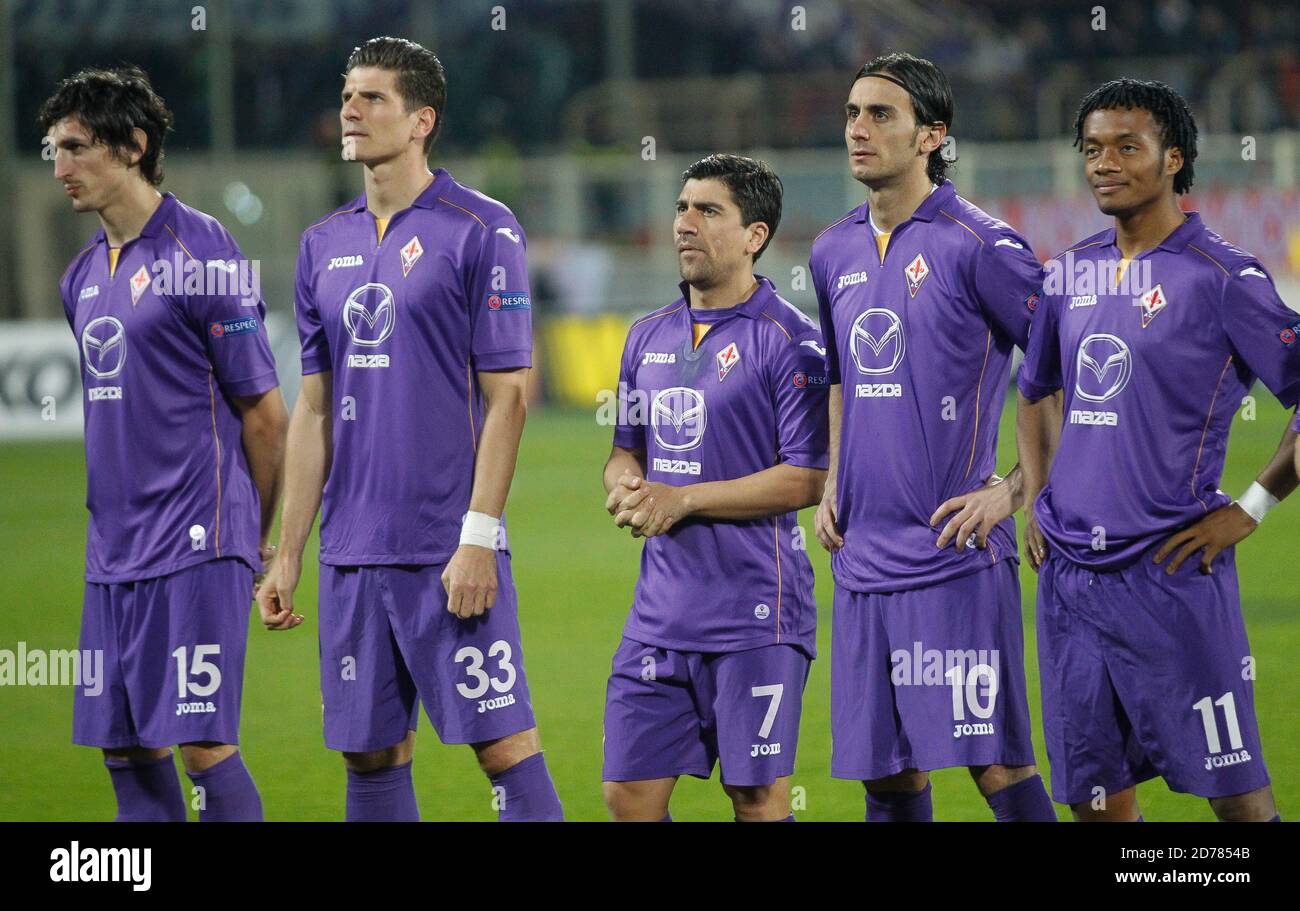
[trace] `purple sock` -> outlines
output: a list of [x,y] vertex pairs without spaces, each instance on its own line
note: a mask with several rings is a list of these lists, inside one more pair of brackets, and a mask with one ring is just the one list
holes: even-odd
[[1281,818],[1280,813],[1274,815],[1268,822],[1282,822]]
[[931,796],[931,785],[928,781],[925,788],[918,792],[889,792],[875,793],[868,791],[866,799],[867,806],[866,821],[871,822],[933,822],[933,814]]
[[365,772],[347,770],[346,822],[418,822],[420,818],[412,778],[412,760],[404,764]]
[[1028,778],[1006,787],[986,797],[988,803],[994,813],[995,819],[999,822],[1056,822],[1057,818],[1051,801],[1047,794],[1040,775],[1036,774]]
[[104,759],[118,802],[117,822],[184,822],[186,818],[185,803],[171,752],[165,758],[136,763],[125,761]]
[[503,772],[489,777],[498,802],[499,822],[548,821],[564,821],[562,808],[541,752],[528,757]]
[[257,788],[243,763],[241,754],[237,751],[203,771],[187,773],[195,786],[202,789],[203,800],[199,812],[200,822],[263,822],[262,806]]
[[669,823],[673,822],[670,811],[669,813],[668,811],[660,821],[664,823]]
[[[795,818],[793,813],[791,813],[786,817],[782,819],[773,822],[787,823],[795,822]],[[738,823],[742,822],[744,821],[737,817],[733,817],[733,820]]]
[[1136,822],[1141,823],[1145,821],[1143,816],[1139,815],[1135,821]]

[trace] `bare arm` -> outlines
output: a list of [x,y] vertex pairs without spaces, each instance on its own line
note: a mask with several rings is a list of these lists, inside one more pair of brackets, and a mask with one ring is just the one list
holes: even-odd
[[820,502],[827,476],[827,471],[781,464],[744,477],[730,480],[698,483],[681,488],[687,515],[723,520],[752,520],[791,512]]
[[[1236,500],[1212,512],[1169,538],[1154,555],[1154,562],[1160,563],[1177,549],[1177,554],[1166,567],[1166,572],[1172,575],[1184,561],[1199,551],[1203,551],[1199,563],[1199,572],[1212,575],[1214,558],[1224,550],[1243,540],[1260,525]],[[1288,426],[1283,434],[1278,448],[1256,480],[1266,491],[1279,501],[1291,494],[1297,486],[1296,451],[1297,433]]]
[[289,424],[284,507],[281,522],[278,559],[299,563],[318,510],[332,459],[332,372],[305,375]]
[[282,483],[288,415],[281,389],[277,387],[256,396],[237,396],[234,400],[242,415],[242,445],[260,501],[260,521],[259,548],[264,554],[279,505]]
[[287,448],[284,470],[284,497],[278,549],[273,565],[257,594],[257,602],[263,623],[271,630],[291,629],[303,622],[303,616],[294,612],[294,594],[300,578],[302,554],[320,505],[323,490],[332,459],[332,372],[305,375],[289,422]]
[[1020,474],[1020,499],[1025,505],[1025,548],[1032,568],[1037,572],[1046,556],[1046,543],[1038,529],[1032,506],[1041,491],[1045,487],[1060,435],[1063,417],[1063,394],[1059,391],[1033,402],[1017,391],[1017,446]]
[[842,384],[835,384],[830,387],[828,406],[829,444],[829,460],[822,498],[814,519],[814,531],[821,545],[829,551],[834,551],[843,546],[843,539],[837,525],[838,463],[840,448],[842,409]]
[[[479,371],[476,375],[483,393],[485,406],[483,426],[478,439],[469,511],[499,519],[503,514],[516,467],[519,447],[527,412],[526,396],[529,368],[519,368],[506,371]],[[447,610],[463,619],[482,614],[494,605],[498,582],[495,550],[474,544],[460,544],[444,571],[442,581],[448,596]]]

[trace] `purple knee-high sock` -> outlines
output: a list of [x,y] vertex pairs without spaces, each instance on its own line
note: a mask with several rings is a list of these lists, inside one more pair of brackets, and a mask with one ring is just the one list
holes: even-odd
[[489,777],[498,803],[499,821],[506,822],[541,821],[563,821],[563,811],[541,752],[530,756],[501,773]]
[[170,751],[165,758],[136,763],[110,759],[105,760],[118,803],[117,822],[184,822],[186,818],[185,804],[172,755]]
[[242,760],[241,754],[237,751],[221,761],[202,771],[187,773],[195,786],[202,789],[199,816],[200,822],[259,822],[263,820],[262,804],[256,787]]
[[866,802],[867,806],[866,822],[933,822],[933,815],[931,795],[931,785],[928,781],[925,788],[918,792],[887,792],[877,793],[867,792]]
[[400,765],[364,772],[348,769],[347,776],[346,820],[350,822],[418,822],[420,818],[412,778],[412,760]]
[[986,797],[988,803],[994,813],[995,819],[999,822],[1056,822],[1057,818],[1051,801],[1047,794],[1040,775],[1036,774],[1028,778],[1006,787]]

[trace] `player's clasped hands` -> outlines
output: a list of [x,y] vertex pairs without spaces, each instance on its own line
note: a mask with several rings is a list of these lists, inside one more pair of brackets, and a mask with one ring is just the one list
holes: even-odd
[[633,537],[651,537],[667,532],[685,513],[679,489],[668,485],[649,481],[626,472],[619,479],[607,498],[606,509],[614,518],[617,527],[630,527]]

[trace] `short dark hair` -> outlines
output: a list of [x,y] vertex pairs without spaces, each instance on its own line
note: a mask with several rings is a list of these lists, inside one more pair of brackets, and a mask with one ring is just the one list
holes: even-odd
[[[873,73],[883,73],[900,82],[909,95],[918,127],[942,123],[950,130],[954,117],[954,101],[950,83],[943,71],[932,61],[905,53],[891,53],[876,57],[863,65],[854,77],[854,82]],[[932,183],[939,184],[944,180],[951,165],[957,161],[955,153],[950,146],[937,148],[928,155],[927,174]]]
[[1082,149],[1084,124],[1088,115],[1096,110],[1139,109],[1148,111],[1160,130],[1162,152],[1175,147],[1182,151],[1183,164],[1174,177],[1173,189],[1177,195],[1188,192],[1193,184],[1198,132],[1194,118],[1185,99],[1166,83],[1128,78],[1122,78],[1104,83],[1084,97],[1078,110],[1075,123],[1076,137],[1073,145]]
[[774,237],[781,218],[783,185],[776,173],[763,161],[731,154],[712,154],[693,163],[682,174],[683,184],[692,179],[718,179],[729,189],[740,210],[742,224],[746,226],[759,221],[766,223],[769,229],[768,235],[763,245],[752,257],[756,263]]
[[402,97],[406,113],[427,106],[433,109],[436,116],[434,128],[423,143],[426,156],[443,126],[447,89],[445,71],[437,56],[420,44],[401,38],[384,36],[373,38],[354,48],[347,62],[345,74],[357,67],[373,67],[397,72],[397,89]]
[[87,68],[61,81],[53,94],[42,105],[38,114],[38,122],[46,133],[57,123],[67,117],[74,117],[90,134],[92,142],[105,144],[116,157],[125,161],[127,153],[137,149],[132,133],[137,128],[143,130],[147,138],[145,149],[138,163],[142,177],[155,187],[163,181],[162,163],[164,138],[172,129],[173,117],[162,99],[154,90],[146,73],[134,64],[113,68]]

